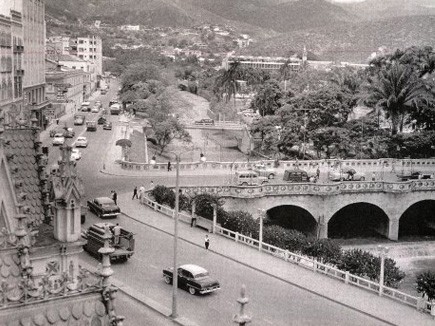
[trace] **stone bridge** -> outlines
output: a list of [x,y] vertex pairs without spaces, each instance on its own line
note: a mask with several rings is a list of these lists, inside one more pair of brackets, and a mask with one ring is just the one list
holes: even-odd
[[259,209],[265,209],[268,219],[278,213],[285,216],[288,222],[303,232],[312,234],[325,239],[330,235],[338,234],[340,230],[350,227],[364,229],[369,228],[391,240],[398,240],[400,234],[408,234],[409,228],[417,233],[422,227],[432,231],[435,224],[435,180],[430,179],[402,182],[344,182],[324,184],[310,183],[290,183],[247,187],[231,186],[183,187],[183,192],[189,195],[193,195],[201,193],[211,193],[225,199],[224,209],[229,210],[239,210],[248,211],[256,217]]

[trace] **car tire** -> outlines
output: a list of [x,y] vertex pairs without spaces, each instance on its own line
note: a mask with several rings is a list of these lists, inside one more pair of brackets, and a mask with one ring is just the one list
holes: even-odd
[[195,295],[196,293],[196,289],[192,287],[188,287],[188,290],[191,295]]
[[240,185],[242,186],[248,186],[248,183],[245,182]]
[[269,174],[268,179],[274,179],[275,177],[275,175],[273,174]]
[[164,278],[165,283],[168,284],[172,284],[172,278],[167,275],[165,275]]
[[360,180],[361,181],[365,181],[365,177],[361,177]]

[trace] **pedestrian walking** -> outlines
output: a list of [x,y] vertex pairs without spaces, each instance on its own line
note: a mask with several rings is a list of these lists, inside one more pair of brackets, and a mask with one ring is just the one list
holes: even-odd
[[137,186],[135,186],[133,192],[132,200],[135,198],[139,199],[138,198],[138,190]]
[[139,189],[139,199],[142,199],[143,195],[144,197],[145,190],[144,186],[141,186]]
[[205,247],[207,251],[209,249],[210,241],[210,240],[207,234],[205,236]]
[[167,168],[168,172],[172,170],[171,163],[172,162],[168,161]]
[[319,166],[317,166],[316,175],[317,179],[321,178],[320,177],[320,170]]
[[117,195],[116,191],[113,191],[113,196],[112,194],[113,197],[112,198],[116,205],[117,205]]
[[154,188],[154,183],[152,180],[150,183],[150,189],[153,190]]

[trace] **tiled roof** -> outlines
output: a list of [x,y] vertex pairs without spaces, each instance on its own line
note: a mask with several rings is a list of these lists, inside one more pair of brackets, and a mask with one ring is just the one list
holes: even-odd
[[41,184],[38,171],[39,167],[37,162],[38,156],[35,148],[35,144],[38,140],[37,135],[33,129],[6,129],[3,134],[5,152],[13,181],[15,185],[15,190],[19,203],[24,205],[24,210],[28,217],[27,223],[37,226],[44,220],[44,215]]
[[21,274],[20,261],[16,249],[11,250],[2,250],[0,253],[0,283],[6,282],[4,283],[9,285],[7,286],[10,288],[18,286],[21,280]]

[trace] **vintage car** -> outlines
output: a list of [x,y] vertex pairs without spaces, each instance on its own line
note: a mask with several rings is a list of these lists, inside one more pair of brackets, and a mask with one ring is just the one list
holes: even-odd
[[258,186],[263,184],[268,183],[268,178],[263,176],[260,176],[257,172],[250,170],[246,170],[248,171],[236,171],[234,178],[234,183],[238,186]]
[[[211,278],[207,270],[199,266],[192,264],[186,264],[178,267],[177,271],[178,277],[178,287],[182,288],[186,290],[191,294],[194,295],[197,293],[201,294],[210,293],[220,289],[220,285],[218,281]],[[163,277],[164,281],[168,284],[172,284],[173,276],[173,268],[168,268],[163,270]]]
[[93,213],[99,217],[100,218],[116,218],[120,213],[121,212],[119,207],[117,206],[113,200],[107,197],[99,197],[92,200],[87,201],[87,205],[89,209],[89,211]]
[[107,119],[105,117],[101,116],[97,121],[99,125],[104,125],[107,121]]
[[[101,254],[97,251],[104,246],[104,235],[107,227],[113,235],[115,226],[113,223],[104,223],[96,223],[90,226],[88,230],[82,232],[81,236],[87,241],[83,248],[87,252],[101,260]],[[120,227],[120,234],[118,238],[113,237],[110,241],[110,245],[115,249],[109,256],[111,261],[127,261],[134,253],[135,241],[133,232],[128,231],[122,227]]]
[[69,127],[70,128],[66,128],[64,131],[64,137],[69,138],[73,138],[75,136],[75,132],[73,128]]
[[336,171],[332,172],[329,172],[328,175],[329,180],[334,181],[365,181],[365,175],[357,172],[351,173],[344,171]]
[[52,139],[56,134],[60,133],[63,134],[64,129],[62,128],[58,128],[60,127],[53,129],[50,130],[49,135]]
[[112,130],[112,122],[105,122],[103,126],[103,130]]
[[83,125],[85,122],[85,115],[83,114],[76,114],[74,117],[74,125]]
[[87,121],[86,124],[86,130],[89,131],[97,131],[97,122],[95,121]]
[[81,152],[77,148],[73,148],[71,152],[71,159],[72,161],[76,161],[80,160],[82,156]]
[[75,146],[78,147],[87,147],[88,145],[88,141],[86,137],[82,136],[78,137],[75,143]]
[[426,174],[419,171],[415,171],[411,173],[407,173],[397,174],[397,176],[400,180],[401,181],[415,180],[422,179],[432,179],[434,178],[433,174],[429,173],[426,173]]
[[256,164],[253,169],[253,171],[257,172],[260,176],[263,176],[269,179],[274,179],[276,175],[276,171],[274,168],[270,167],[268,167],[264,164]]
[[303,170],[299,169],[286,169],[284,173],[283,180],[287,182],[301,183],[310,181],[309,180],[309,177],[307,172]]
[[99,111],[99,106],[95,105],[94,105],[91,110],[91,113],[98,113]]
[[56,133],[54,136],[52,143],[54,146],[57,145],[63,145],[65,142],[65,138],[63,133]]

